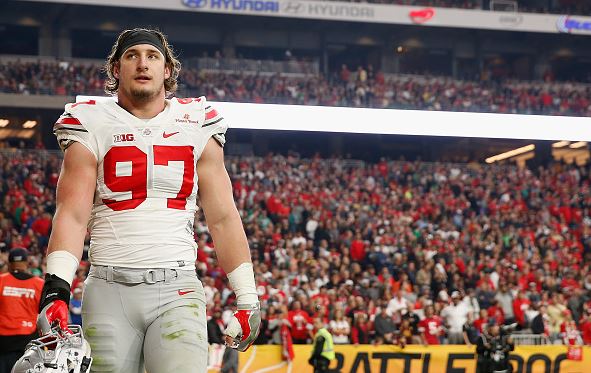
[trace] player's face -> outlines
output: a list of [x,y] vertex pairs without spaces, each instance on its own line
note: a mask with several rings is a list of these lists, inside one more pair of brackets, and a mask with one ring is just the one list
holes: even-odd
[[114,73],[119,80],[119,95],[123,94],[132,100],[144,101],[148,101],[160,95],[164,95],[164,80],[170,77],[170,69],[166,64],[165,58],[160,51],[151,45],[147,44],[140,44],[127,49],[121,57],[117,66],[115,66]]

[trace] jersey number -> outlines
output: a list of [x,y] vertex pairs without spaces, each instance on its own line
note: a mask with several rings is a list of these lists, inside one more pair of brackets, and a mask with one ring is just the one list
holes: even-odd
[[[113,210],[118,211],[134,209],[146,200],[147,196],[148,168],[148,155],[135,146],[120,146],[111,148],[106,154],[103,161],[104,183],[112,192],[131,192],[131,199],[119,201],[108,199],[103,199],[104,203]],[[176,197],[167,199],[167,207],[172,209],[185,210],[186,202],[192,191],[194,184],[194,158],[192,146],[167,146],[153,145],[154,165],[167,166],[170,161],[183,161],[184,167],[182,185]],[[117,176],[117,163],[125,163],[131,163],[131,175]]]

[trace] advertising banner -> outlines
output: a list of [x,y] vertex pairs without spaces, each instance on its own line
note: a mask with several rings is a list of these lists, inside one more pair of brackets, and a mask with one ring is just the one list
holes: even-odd
[[535,32],[548,33],[564,33],[584,35],[591,35],[591,17],[562,15],[507,12],[410,6],[331,1],[288,0],[112,0],[12,0],[16,1],[34,1],[139,8],[216,13],[327,20],[426,26]]
[[[335,345],[337,359],[330,364],[330,373],[386,373],[390,372],[403,373],[474,373],[476,366],[475,347],[449,345],[443,346],[433,346],[409,345],[402,349],[396,346],[348,345]],[[510,358],[515,373],[584,373],[591,372],[591,347],[580,347],[580,356],[572,361],[568,359],[569,350],[568,346],[518,346]],[[311,352],[312,345],[294,345],[295,358],[292,362],[282,361],[280,346],[255,346],[245,353],[239,355],[240,373],[306,373],[314,371],[308,362]]]

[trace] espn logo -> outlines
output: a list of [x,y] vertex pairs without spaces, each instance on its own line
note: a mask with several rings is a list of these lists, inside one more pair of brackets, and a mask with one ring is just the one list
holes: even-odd
[[128,134],[117,134],[113,135],[113,141],[114,143],[125,142],[129,142],[134,141],[134,135],[130,133]]
[[35,290],[33,289],[23,288],[19,288],[7,286],[5,287],[4,287],[2,295],[4,296],[17,297],[33,298],[35,297]]

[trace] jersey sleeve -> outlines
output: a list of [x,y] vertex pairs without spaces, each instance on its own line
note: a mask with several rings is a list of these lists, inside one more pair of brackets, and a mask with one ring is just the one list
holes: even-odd
[[84,146],[98,159],[98,148],[94,140],[92,135],[79,119],[74,116],[69,110],[69,105],[66,105],[66,110],[59,118],[53,127],[53,132],[57,139],[60,148],[64,151],[74,142],[78,142]]
[[205,113],[205,120],[202,126],[204,131],[203,142],[204,140],[203,149],[210,137],[214,137],[214,138],[222,147],[226,144],[226,139],[225,134],[228,128],[228,126],[226,122],[219,112],[209,104],[206,104]]

